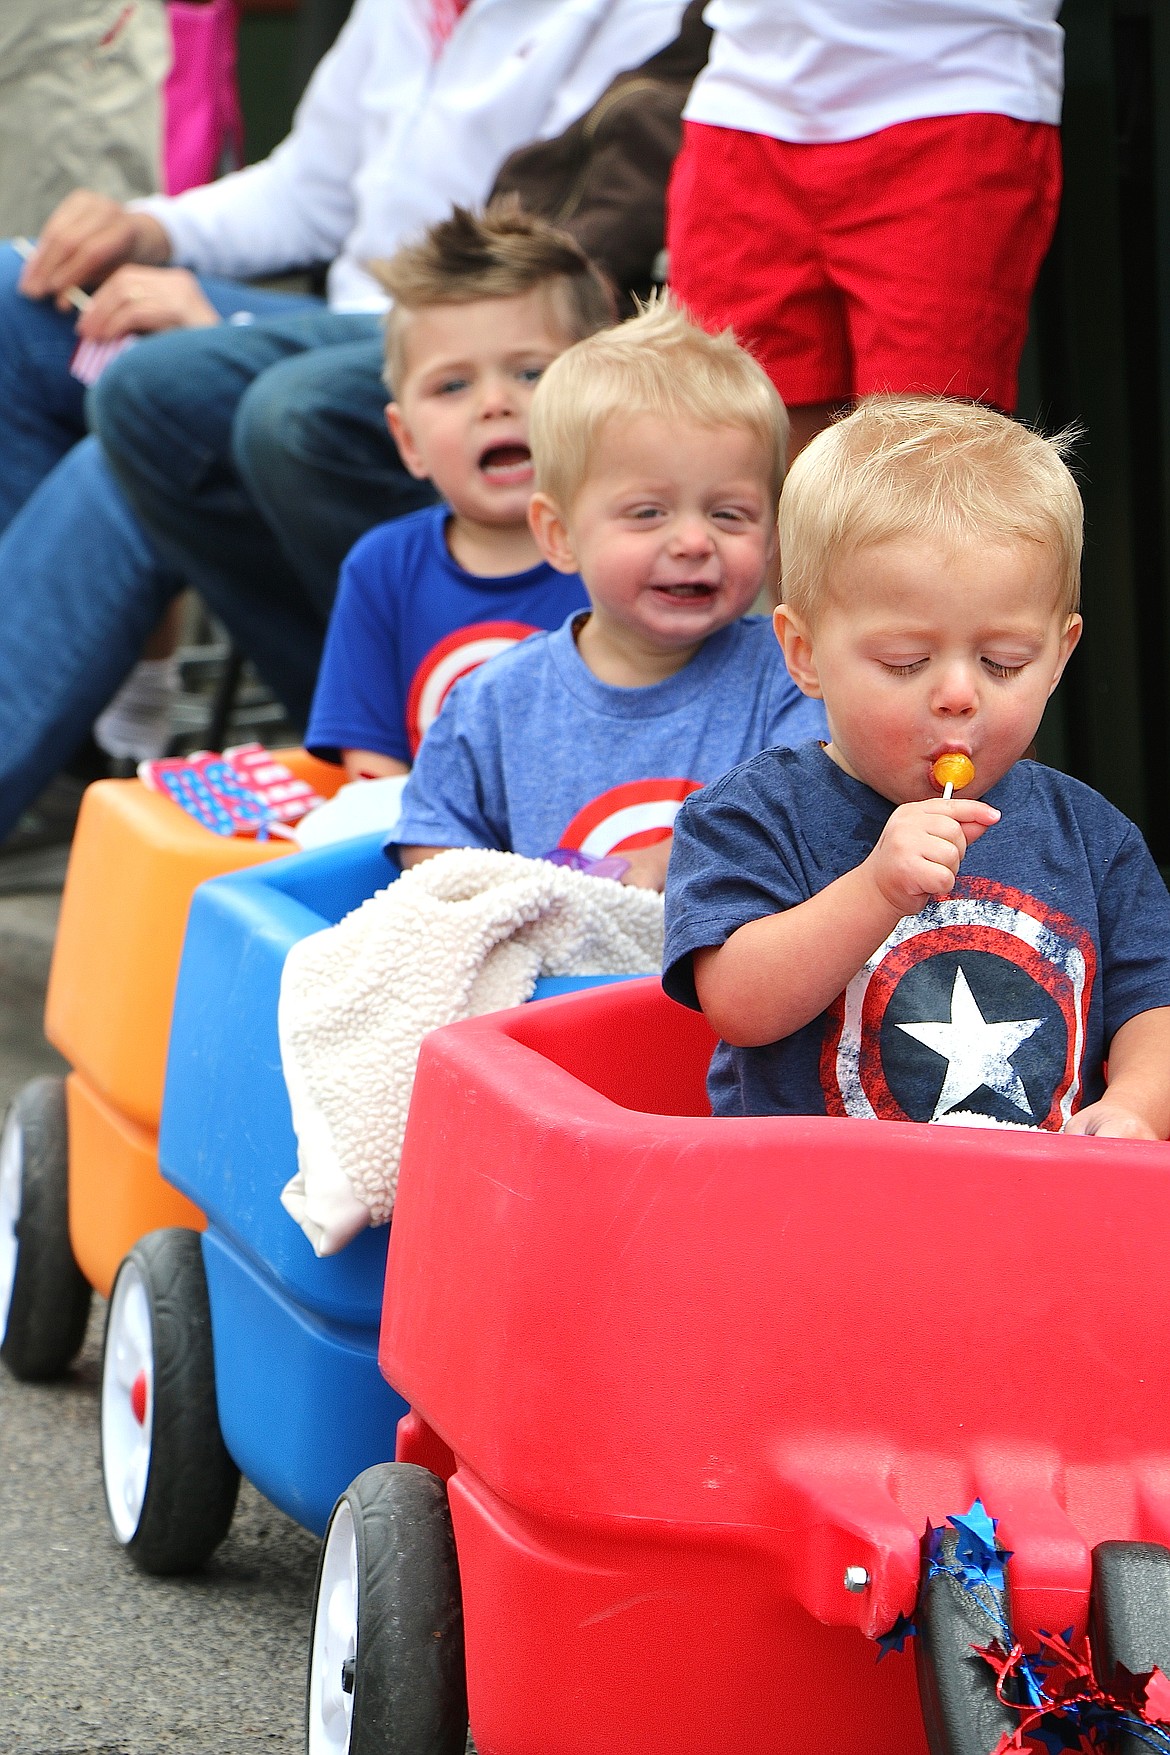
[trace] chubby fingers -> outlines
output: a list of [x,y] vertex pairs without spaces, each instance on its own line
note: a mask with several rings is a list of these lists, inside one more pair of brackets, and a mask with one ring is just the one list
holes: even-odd
[[964,854],[983,833],[999,821],[1000,811],[980,800],[927,800],[922,807],[924,828],[929,838],[922,850],[929,867],[934,866],[938,883],[923,886],[929,895],[950,894]]
[[997,811],[977,800],[928,800],[900,806],[890,817],[871,856],[873,875],[884,898],[901,913],[917,912],[931,898],[950,894],[968,844],[999,819]]
[[1125,1109],[1113,1107],[1106,1101],[1088,1106],[1069,1119],[1063,1130],[1066,1134],[1087,1135],[1101,1137],[1155,1140],[1158,1136],[1145,1119]]
[[921,892],[925,897],[947,895],[953,889],[959,868],[968,843],[961,826],[955,821],[928,823],[923,840],[915,850],[917,857],[921,862]]
[[939,800],[926,801],[931,812],[946,812],[961,829],[967,846],[971,845],[989,828],[994,826],[1000,819],[1001,813],[983,800],[953,798],[947,801]]

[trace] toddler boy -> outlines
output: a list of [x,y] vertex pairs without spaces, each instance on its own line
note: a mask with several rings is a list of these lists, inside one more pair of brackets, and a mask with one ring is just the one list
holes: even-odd
[[405,790],[395,841],[403,866],[448,846],[495,848],[527,855],[625,859],[624,881],[662,889],[674,815],[682,799],[758,749],[816,736],[824,725],[820,704],[803,698],[789,677],[765,619],[746,617],[774,558],[774,513],[784,468],[788,424],[783,405],[762,369],[727,334],[709,336],[665,302],[626,323],[576,344],[547,369],[532,403],[531,438],[537,485],[528,517],[547,562],[565,575],[581,572],[590,606],[552,633],[535,636],[461,681],[425,740]]
[[445,502],[375,528],[357,543],[343,564],[306,736],[307,747],[330,760],[340,751],[350,779],[404,773],[453,681],[492,654],[540,629],[552,628],[587,601],[579,579],[544,563],[525,518],[534,480],[527,428],[531,397],[544,369],[567,346],[616,320],[615,298],[607,281],[570,237],[504,201],[480,217],[460,209],[374,270],[394,300],[386,328],[387,423],[410,472],[433,482]]
[[[813,441],[795,464],[779,510],[784,599],[774,621],[793,678],[827,708],[830,742],[763,752],[687,803],[678,820],[668,890],[664,986],[674,998],[702,1008],[721,1038],[708,1081],[716,1114],[817,1113],[924,1121],[971,1118],[1077,1132],[1165,1139],[1170,1133],[1170,900],[1138,830],[1089,787],[1023,758],[1082,628],[1077,608],[1083,509],[1059,446],[987,409],[942,400],[875,398]],[[975,778],[948,802],[932,771],[943,753],[969,756]]]

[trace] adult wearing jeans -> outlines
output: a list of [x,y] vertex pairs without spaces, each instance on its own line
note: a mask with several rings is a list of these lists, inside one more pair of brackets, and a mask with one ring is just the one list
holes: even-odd
[[[13,250],[0,248],[0,838],[70,752],[130,668],[165,605],[184,582],[197,586],[297,718],[306,712],[337,568],[349,545],[372,524],[420,503],[383,429],[379,314],[385,300],[364,266],[459,203],[482,202],[505,155],[528,139],[556,134],[589,106],[617,72],[648,57],[676,33],[682,0],[449,0],[361,0],[310,84],[288,139],[263,163],[172,199],[154,197],[128,208],[82,192],[61,205],[23,271]],[[98,438],[84,438],[84,393],[67,372],[75,328],[63,291],[73,282],[98,287],[76,330],[94,342],[147,333],[112,362],[90,394],[88,413]],[[330,259],[328,310],[312,300],[257,291],[229,280]]]

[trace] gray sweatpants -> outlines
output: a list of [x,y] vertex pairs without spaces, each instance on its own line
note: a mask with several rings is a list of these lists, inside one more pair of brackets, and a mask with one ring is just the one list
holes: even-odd
[[169,66],[171,44],[162,0],[0,0],[0,237],[36,233],[60,200],[76,187],[88,187],[122,200],[158,190],[161,146],[161,87]]

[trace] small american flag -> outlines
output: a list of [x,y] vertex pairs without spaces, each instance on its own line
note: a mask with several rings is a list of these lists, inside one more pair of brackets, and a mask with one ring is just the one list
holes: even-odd
[[133,335],[127,335],[109,342],[79,341],[70,359],[69,370],[71,375],[87,387],[95,383],[108,364],[138,338]]

